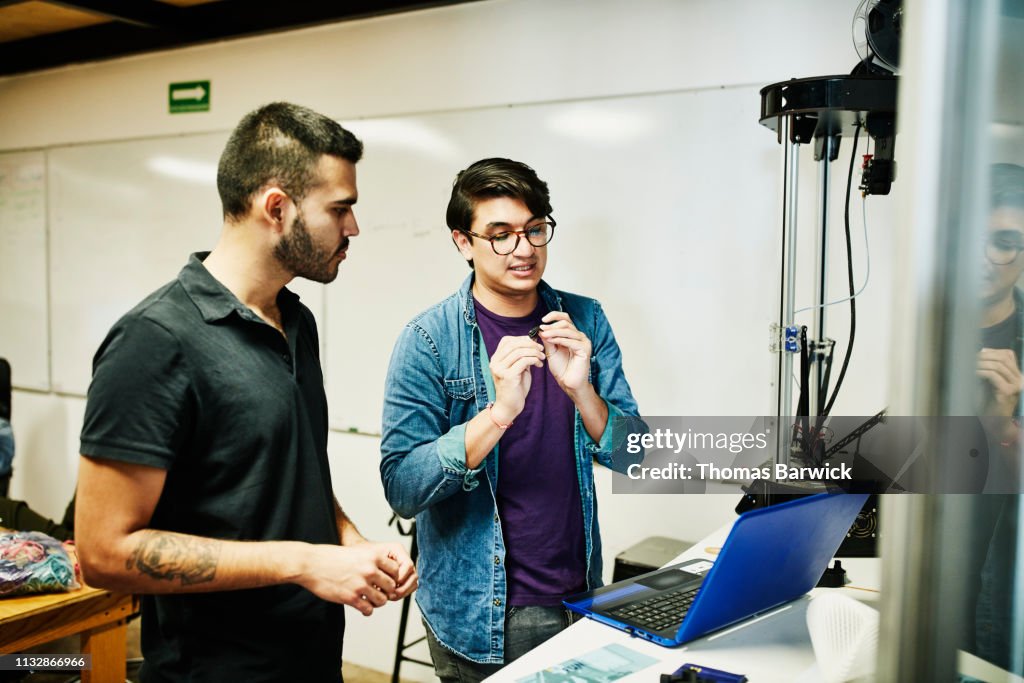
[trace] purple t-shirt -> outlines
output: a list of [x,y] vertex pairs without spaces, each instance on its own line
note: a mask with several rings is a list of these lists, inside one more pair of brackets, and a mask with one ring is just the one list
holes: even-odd
[[[574,405],[545,366],[531,368],[532,382],[523,410],[499,441],[497,501],[506,550],[507,604],[513,606],[557,606],[565,596],[584,589],[586,575],[582,504],[579,488],[574,445]],[[488,354],[492,356],[503,336],[526,336],[548,311],[542,299],[531,315],[515,318],[501,316],[487,310],[474,299],[477,319]]]

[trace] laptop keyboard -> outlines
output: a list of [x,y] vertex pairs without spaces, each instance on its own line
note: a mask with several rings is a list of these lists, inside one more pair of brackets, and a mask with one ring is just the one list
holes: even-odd
[[645,600],[629,603],[609,611],[610,615],[623,621],[628,621],[650,631],[660,631],[668,629],[676,629],[681,624],[701,586],[690,588],[683,588],[662,592]]

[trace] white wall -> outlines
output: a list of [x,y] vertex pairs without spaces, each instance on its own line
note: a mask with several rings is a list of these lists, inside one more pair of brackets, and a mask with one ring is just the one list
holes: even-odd
[[[766,84],[789,78],[847,72],[856,60],[848,31],[857,0],[789,0],[774,2],[755,0],[491,0],[262,37],[0,79],[0,150],[230,129],[244,113],[269,100],[293,100],[343,120],[497,105]],[[14,424],[18,447],[13,491],[50,516],[59,517],[73,489],[84,400],[18,390],[14,399]],[[597,477],[609,575],[615,554],[647,535],[666,535],[694,541],[728,520],[737,496],[612,496],[606,475]],[[369,537],[394,538],[384,525],[390,514],[379,488],[377,441],[336,432],[330,439],[332,469],[340,501]],[[391,606],[369,620],[351,613],[345,658],[367,666],[389,670],[397,628],[398,606]],[[766,354],[731,361],[740,383],[678,388],[692,405],[727,405],[736,395],[768,394]],[[199,114],[169,115],[166,110],[168,82],[211,79],[212,111]],[[727,178],[730,166],[744,163],[744,151],[724,136],[715,157],[680,159]],[[846,398],[851,412],[873,412],[886,387],[871,387],[865,378]],[[724,185],[713,190],[723,204],[743,201],[743,188]],[[888,298],[879,296],[876,315],[887,321]],[[736,287],[776,287],[776,283],[744,283],[739,273]],[[708,226],[710,236],[727,247],[730,238]],[[401,192],[400,188],[361,187],[361,192]],[[844,272],[836,265],[837,290],[843,290]],[[765,217],[765,229],[775,231],[777,218]],[[767,176],[763,182],[780,185],[781,179]],[[656,301],[652,305],[675,306],[680,303]],[[195,245],[180,244],[183,256]]]

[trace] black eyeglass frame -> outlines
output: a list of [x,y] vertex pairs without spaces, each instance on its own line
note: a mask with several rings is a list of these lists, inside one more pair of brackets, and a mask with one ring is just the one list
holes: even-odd
[[[525,238],[530,245],[536,248],[543,247],[550,243],[553,237],[557,223],[552,217],[548,216],[542,223],[526,227],[521,230],[517,230],[503,231],[494,235],[489,236],[476,233],[467,229],[460,230],[460,232],[489,241],[492,248],[495,254],[504,256],[513,253],[518,247],[521,238]],[[526,233],[528,230],[539,227],[541,225],[548,225],[549,229],[546,241],[542,244],[535,244]],[[495,239],[508,235],[514,235],[516,239],[511,249],[504,253],[498,251],[494,241]]]

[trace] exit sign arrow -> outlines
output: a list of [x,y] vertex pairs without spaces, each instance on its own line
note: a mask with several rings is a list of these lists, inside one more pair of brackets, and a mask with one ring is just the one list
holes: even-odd
[[191,89],[172,90],[171,94],[171,98],[176,101],[187,100],[200,100],[204,99],[207,91],[202,86],[198,86]]
[[189,82],[170,83],[169,88],[169,113],[177,113],[209,111],[210,107],[210,81],[195,81]]

